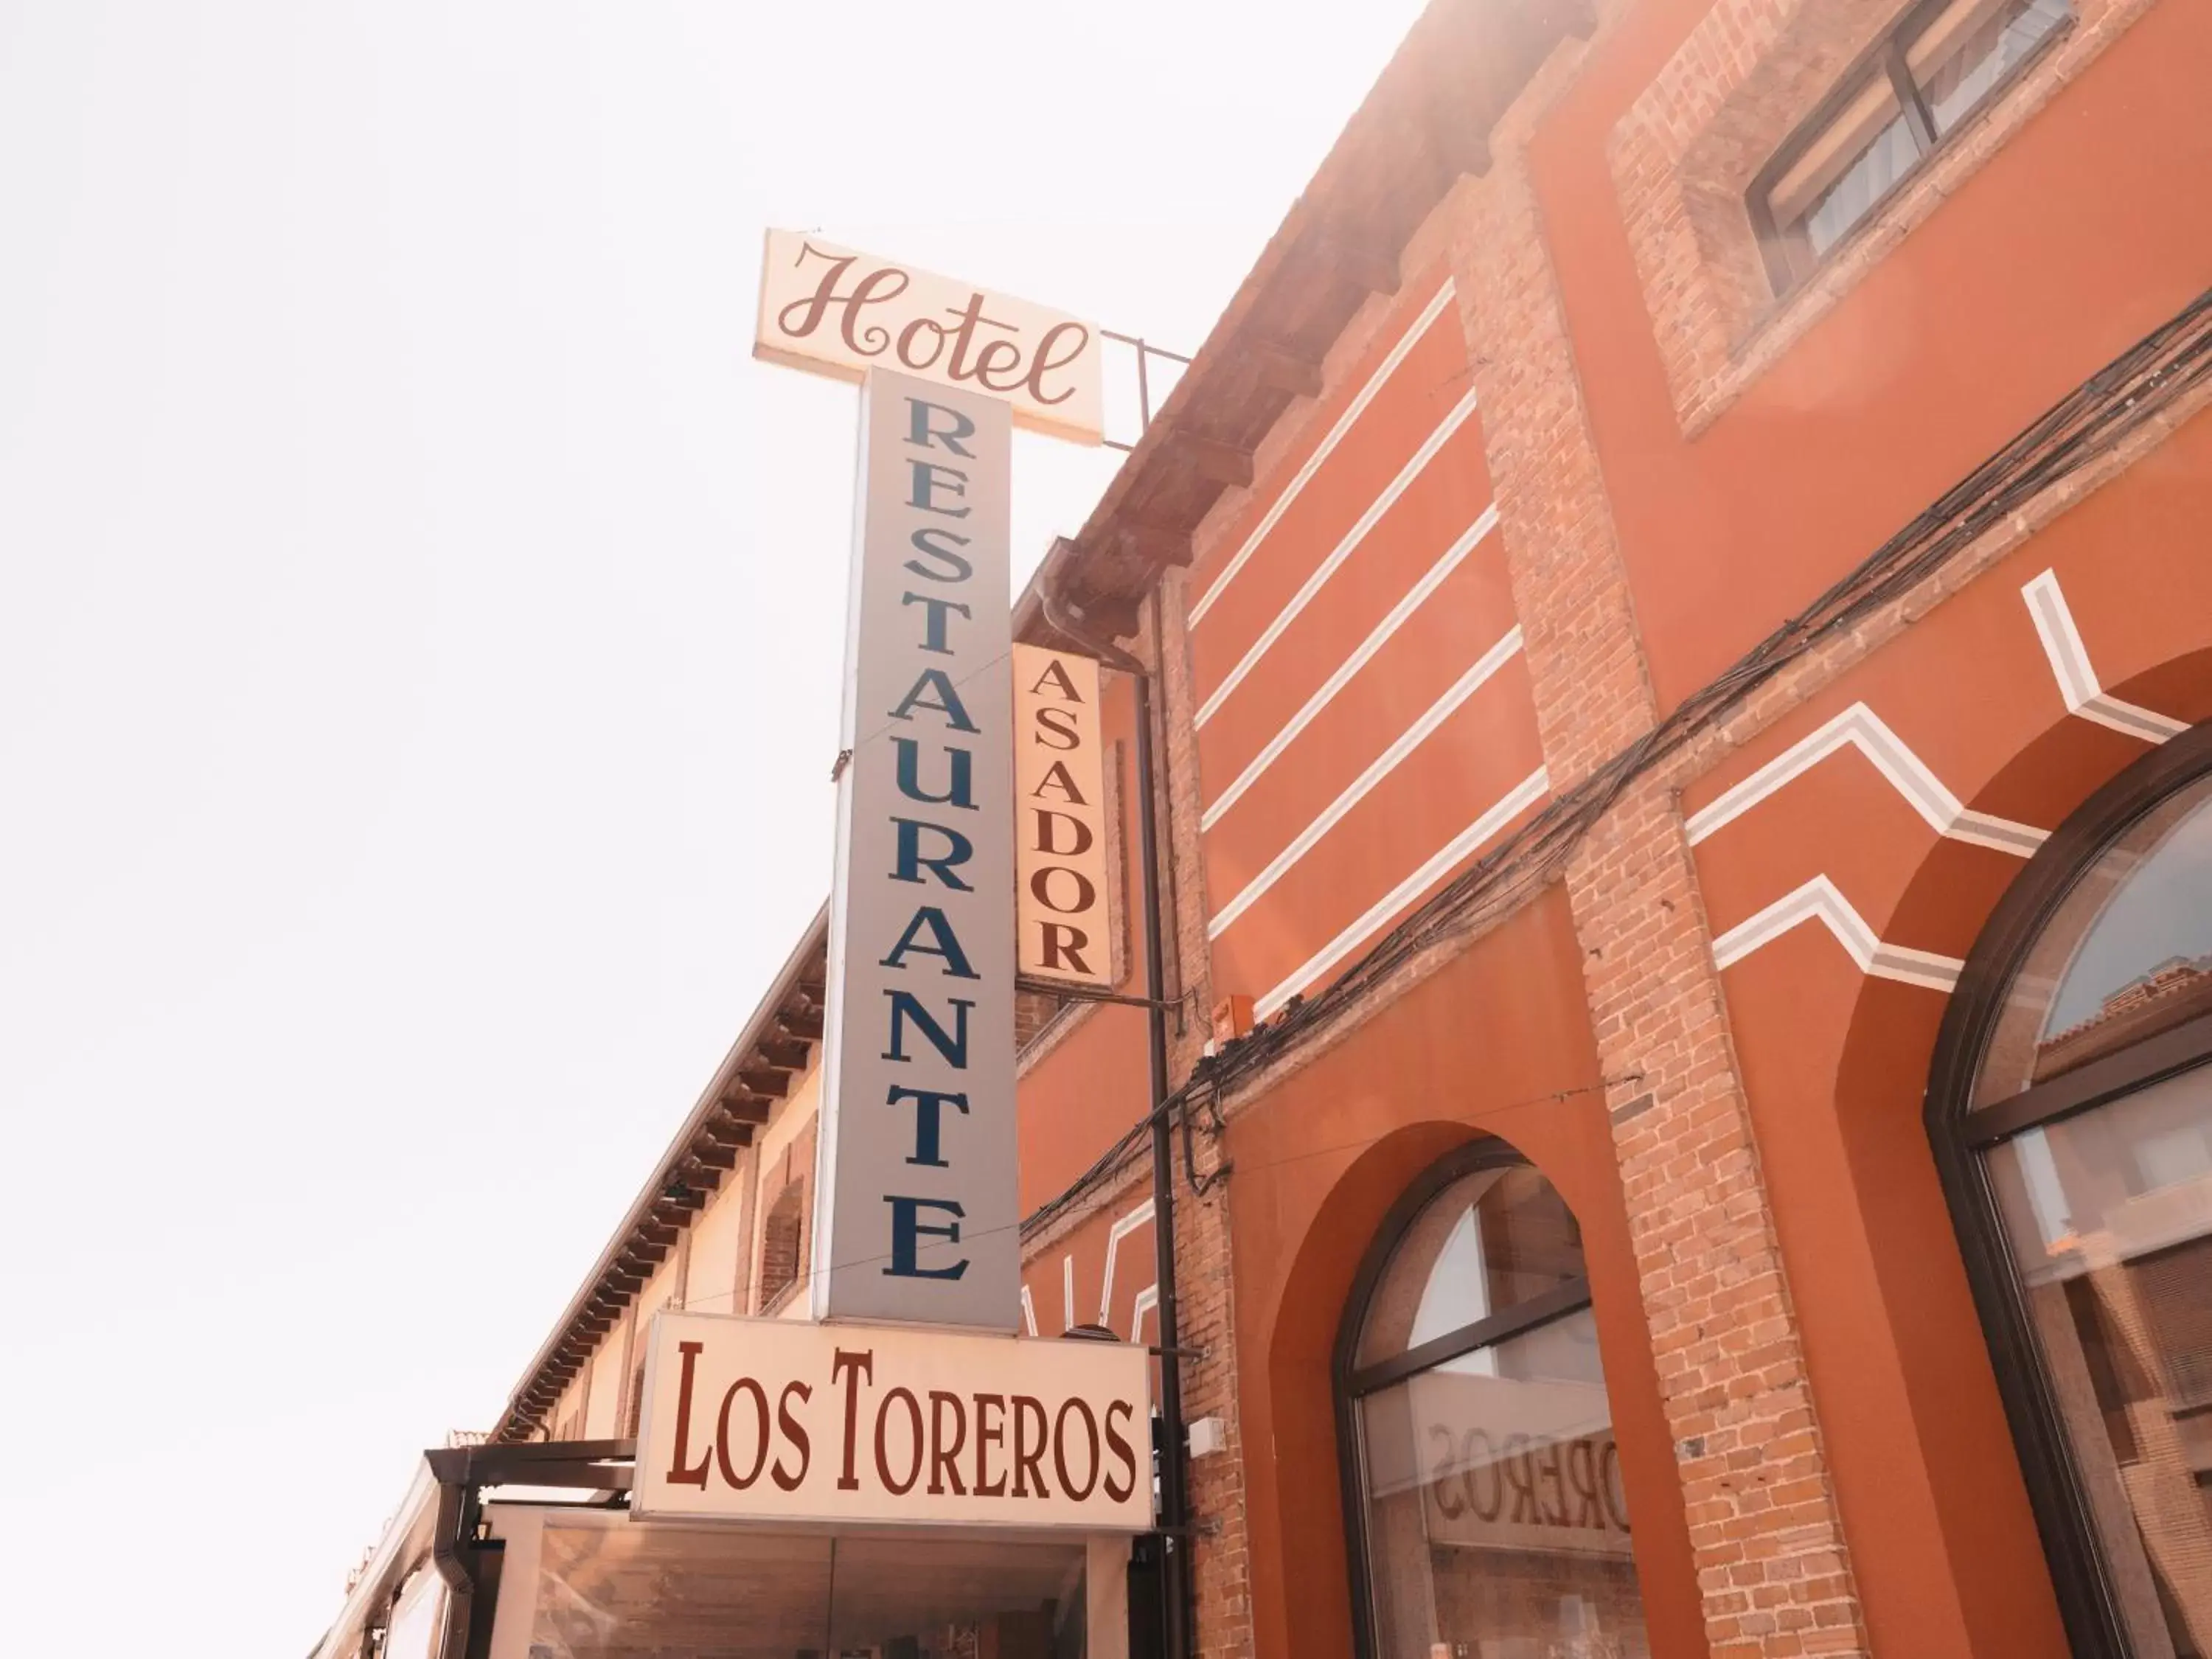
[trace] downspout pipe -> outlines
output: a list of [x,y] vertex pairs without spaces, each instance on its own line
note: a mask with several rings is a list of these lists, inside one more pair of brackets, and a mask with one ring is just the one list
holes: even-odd
[[465,1553],[476,1507],[474,1479],[467,1449],[425,1454],[439,1487],[431,1552],[432,1564],[448,1589],[446,1614],[436,1659],[466,1659],[471,1614],[476,1587],[471,1563]]
[[[1063,613],[1048,570],[1038,579],[1037,592],[1043,617],[1054,631],[1133,680],[1136,712],[1135,767],[1140,801],[1139,831],[1146,995],[1148,1001],[1152,1152],[1160,1378],[1160,1495],[1166,1659],[1182,1659],[1191,1650],[1188,1504],[1186,1477],[1174,1222],[1175,1176],[1170,1113],[1162,1109],[1170,1093],[1159,904],[1160,882],[1152,700],[1152,672],[1138,659],[1113,644],[1092,638]],[[1052,551],[1055,562],[1066,544],[1060,542]]]

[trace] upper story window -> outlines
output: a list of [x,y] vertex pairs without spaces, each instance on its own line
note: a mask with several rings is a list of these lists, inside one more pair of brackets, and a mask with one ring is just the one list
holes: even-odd
[[1834,247],[2057,35],[2072,15],[2066,0],[1931,0],[1911,9],[1754,180],[1749,204],[1777,292],[1785,291],[1808,276]]

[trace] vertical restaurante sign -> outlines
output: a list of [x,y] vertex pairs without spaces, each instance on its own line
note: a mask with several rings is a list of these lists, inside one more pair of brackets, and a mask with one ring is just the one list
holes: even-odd
[[890,369],[1005,400],[1021,425],[1090,445],[1103,440],[1103,364],[1098,331],[1091,325],[1058,312],[886,259],[844,249],[798,232],[768,232],[754,355],[761,358],[857,381],[871,368]]
[[1014,644],[1018,969],[1024,974],[1105,988],[1113,985],[1112,934],[1109,905],[1098,665],[1091,658]]
[[1137,1531],[1152,1524],[1147,1352],[1137,1345],[831,1325],[663,1311],[652,1326],[632,1497],[633,1516],[836,1522],[963,1524]]
[[811,1279],[814,1316],[1013,1329],[1020,1320],[1014,1097],[1011,613],[1009,556],[1011,417],[1004,402],[875,368],[862,385],[857,525],[848,600],[848,668],[829,953],[829,994]]

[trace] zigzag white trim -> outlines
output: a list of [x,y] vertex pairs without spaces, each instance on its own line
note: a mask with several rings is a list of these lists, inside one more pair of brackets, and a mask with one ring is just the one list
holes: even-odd
[[1208,939],[1218,938],[1307,854],[1319,841],[1522,647],[1522,629],[1517,623],[1473,665],[1332,800],[1293,839],[1208,921]]
[[1139,1291],[1134,1297],[1129,1340],[1134,1343],[1142,1341],[1142,1322],[1146,1314],[1157,1309],[1158,1303],[1158,1287],[1156,1284]]
[[1209,830],[1348,683],[1495,527],[1499,515],[1492,502],[1452,544],[1253,759],[1201,815],[1200,830]]
[[1884,943],[1825,874],[1817,876],[1712,940],[1712,951],[1717,968],[1726,969],[1801,923],[1815,920],[1825,925],[1865,974],[1948,993],[1954,988],[1964,964],[1961,959]]
[[1548,771],[1540,766],[1359,916],[1320,951],[1255,1003],[1255,1018],[1265,1019],[1385,927],[1397,913],[1437,882],[1455,864],[1489,840],[1548,790]]
[[1148,1197],[1114,1222],[1106,1244],[1099,1323],[1110,1325],[1110,1312],[1119,1247],[1122,1240],[1152,1220],[1154,1214],[1154,1201]]
[[1198,709],[1194,723],[1202,727],[1356,549],[1451,437],[1476,410],[1476,392],[1471,387],[1439,423],[1389,483],[1374,499],[1340,541],[1321,562]]
[[2022,593],[2069,713],[2151,744],[2162,744],[2188,728],[2185,722],[2105,694],[2054,571],[2048,569],[2023,586]]
[[1968,810],[1936,775],[1865,703],[1857,702],[1686,819],[1689,842],[1697,844],[1762,802],[1825,758],[1848,746],[1858,749],[1938,835],[2027,858],[2048,838],[2048,830]]
[[1235,555],[1188,611],[1188,625],[1195,627],[1237,575],[1305,486],[1453,297],[1455,287],[1449,278],[1348,405]]

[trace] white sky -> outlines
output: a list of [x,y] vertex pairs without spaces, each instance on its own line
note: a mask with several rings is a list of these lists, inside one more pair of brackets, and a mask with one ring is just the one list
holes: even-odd
[[[302,1655],[338,1607],[343,1575],[404,1492],[415,1449],[492,1416],[826,889],[854,416],[851,389],[749,361],[761,229],[786,223],[1032,297],[1186,350],[1194,346],[1418,9],[1414,0],[1306,8],[1188,0],[963,5],[576,0],[0,0],[0,1234],[12,1281],[0,1414],[13,1437],[0,1646],[23,1654]],[[1116,458],[1021,439],[1017,572],[1082,520]]]

